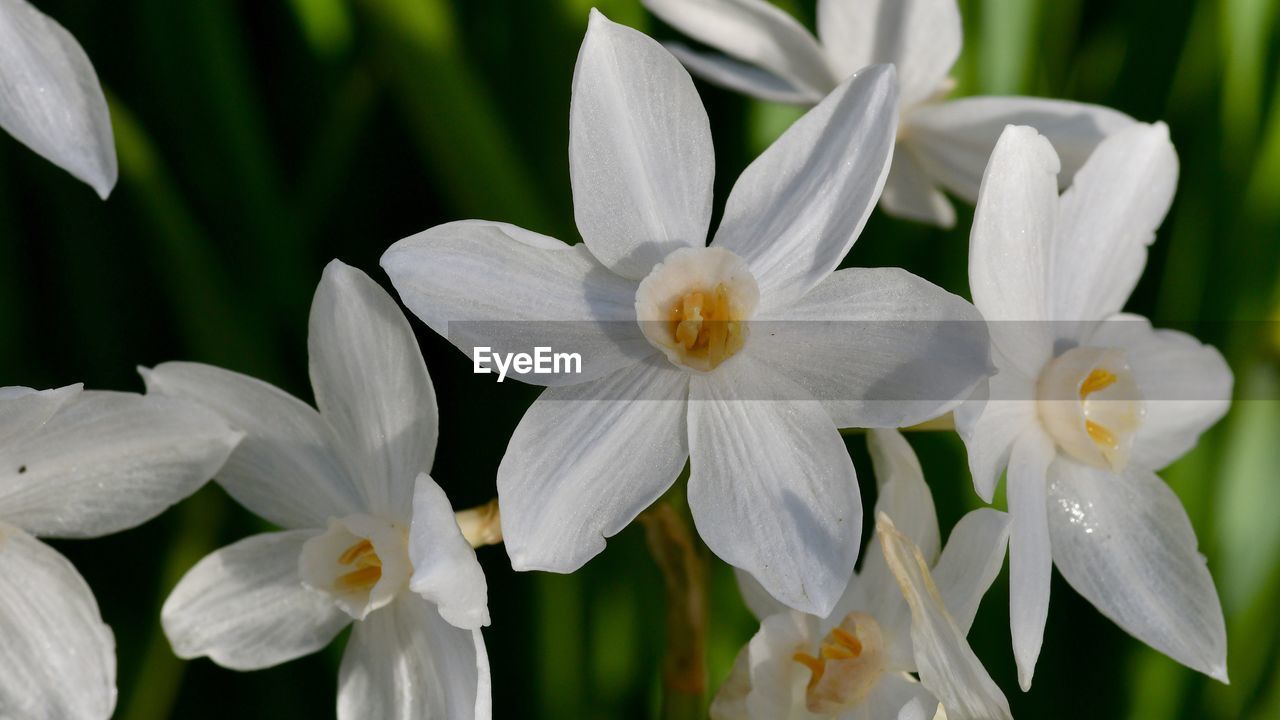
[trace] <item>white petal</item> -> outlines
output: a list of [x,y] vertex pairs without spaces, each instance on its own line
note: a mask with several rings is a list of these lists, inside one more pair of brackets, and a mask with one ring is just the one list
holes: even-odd
[[622,276],[640,280],[673,249],[705,246],[710,217],[714,159],[708,118],[688,73],[660,44],[636,30],[613,23],[593,9],[574,74],[570,115],[570,166],[576,222],[586,245],[602,263]]
[[117,181],[117,162],[108,107],[90,60],[69,32],[24,0],[0,0],[0,126],[36,152],[89,185],[105,200]]
[[0,449],[0,517],[36,535],[62,537],[96,537],[140,525],[197,490],[220,469],[242,436],[213,412],[183,400],[123,393],[90,391],[67,403],[43,425],[38,433],[14,447]]
[[410,589],[436,605],[440,614],[447,622],[464,629],[475,629],[490,623],[487,605],[487,582],[472,547],[463,536],[447,497],[439,486],[427,474],[418,476],[413,502],[413,514],[409,539],[409,552],[414,570],[410,583]]
[[1149,246],[1172,201],[1178,179],[1178,159],[1163,122],[1153,125],[1137,124],[1108,136],[1097,148],[1077,174],[1071,187],[1062,195],[1060,220],[1053,246],[1052,266],[1054,270],[1050,309],[1054,320],[1101,320],[1122,309],[1144,269]]
[[1196,535],[1178,498],[1155,474],[1132,466],[1121,476],[1065,460],[1060,460],[1051,468],[1050,517],[1054,559],[1061,573],[1074,589],[1127,632],[1184,665],[1226,682],[1226,637],[1222,610],[1204,557],[1197,551]]
[[729,676],[721,683],[712,700],[709,710],[710,720],[746,720],[749,716],[746,700],[751,691],[750,674],[750,645],[744,645],[737,655]]
[[1048,470],[1057,453],[1052,441],[1036,427],[1030,427],[1020,436],[1013,446],[1009,467],[1007,489],[1009,513],[1011,519],[1009,547],[1010,565],[1010,620],[1014,654],[1018,669],[1019,683],[1024,691],[1030,688],[1036,662],[1040,653],[1048,611],[1052,570],[1052,557],[1049,537],[1047,500]]
[[694,376],[690,386],[689,446],[692,459],[687,498],[697,528],[710,549],[727,562],[752,574],[770,594],[791,608],[826,617],[848,584],[858,550],[862,511],[853,464],[834,424],[818,402],[804,399],[805,391],[741,354],[711,373]]
[[360,491],[337,456],[332,429],[314,409],[272,385],[241,374],[204,364],[170,362],[142,372],[150,394],[186,399],[209,408],[221,416],[245,436],[217,475],[217,482],[238,502],[260,517],[285,528],[323,528],[328,519],[363,511],[363,502]]
[[876,507],[877,513],[883,512],[889,516],[899,530],[920,549],[927,562],[932,564],[938,555],[940,546],[940,533],[931,491],[926,483],[918,458],[905,437],[895,429],[874,429],[868,432],[867,440],[879,491]]
[[921,683],[900,673],[886,673],[862,702],[840,717],[840,720],[933,720],[938,705],[937,701]]
[[396,303],[383,289],[361,271],[334,260],[326,267],[311,307],[308,342],[311,378],[320,412],[332,427],[349,469],[365,498],[365,508],[395,519],[406,519],[413,494],[413,482],[419,473],[430,471],[437,441],[438,421],[435,393],[413,331]]
[[54,389],[42,390],[20,387],[8,387],[0,388],[0,448],[14,444],[36,432],[59,408],[80,395],[82,388],[81,383]]
[[916,276],[896,268],[838,270],[793,305],[764,313],[752,323],[745,351],[798,383],[812,396],[820,399],[839,427],[896,427],[916,424],[944,413],[969,395],[977,384],[989,371],[990,344],[982,318],[971,304]]
[[1027,427],[1039,424],[1035,401],[1035,383],[1023,374],[997,351],[992,358],[999,370],[974,392],[973,396],[955,409],[954,415],[957,431],[967,447],[968,462],[977,494],[986,502],[991,503],[997,486],[1007,464],[1014,441]]
[[114,638],[110,629],[104,624],[89,586],[65,557],[20,529],[0,523],[0,638],[0,714],[7,718],[43,720],[104,720],[110,716],[116,703]]
[[955,225],[955,212],[951,203],[934,183],[915,157],[910,141],[900,141],[896,144],[889,174],[880,199],[880,208],[890,215],[947,228]]
[[672,485],[688,458],[686,424],[688,376],[663,358],[655,357],[592,383],[544,391],[517,426],[500,465],[497,480],[505,545],[516,570],[537,569],[571,573],[604,548],[606,538],[616,534]]
[[582,354],[581,374],[538,375],[511,373],[511,377],[541,385],[564,385],[597,379],[655,352],[636,325],[634,305],[637,283],[616,276],[599,263],[585,246],[568,246],[556,240],[509,225],[482,221],[465,221],[441,225],[395,243],[382,257],[382,265],[407,307],[433,330],[475,359],[474,347],[490,347],[494,353],[533,352],[539,345]]
[[877,533],[883,544],[885,556],[911,609],[911,637],[921,681],[941,702],[950,718],[984,720],[1011,718],[1006,699],[982,666],[965,639],[965,635],[945,607],[922,556],[906,537],[897,532],[885,515],[877,518]]
[[740,61],[719,53],[698,51],[679,42],[667,42],[662,45],[680,61],[691,74],[707,81],[740,93],[764,100],[799,105],[814,105],[822,99],[822,93],[800,87],[762,68]]
[[356,623],[345,651],[340,669],[337,715],[339,720],[430,718],[445,720],[482,720],[483,713],[479,711],[488,707],[488,663],[480,631],[459,629],[445,621],[428,601],[410,593],[403,593],[397,601]]
[[838,74],[842,77],[863,67],[879,63],[892,63],[898,68],[903,107],[909,107],[937,93],[959,55],[963,40],[961,17],[956,0],[819,0],[817,7],[817,25],[819,36]]
[[805,688],[810,676],[809,670],[792,658],[797,651],[811,652],[819,640],[816,619],[791,610],[765,618],[748,644],[751,690],[745,701],[750,720],[817,720],[805,709]]
[[745,604],[757,619],[761,620],[776,613],[789,611],[788,607],[779,602],[748,573],[736,567],[733,572]]
[[351,620],[326,594],[304,587],[299,578],[299,558],[303,543],[320,532],[316,529],[257,534],[211,553],[189,570],[170,594],[161,611],[161,622],[176,655],[185,659],[208,657],[223,667],[239,670],[251,670],[269,667],[310,654],[326,646]]
[[960,198],[972,203],[977,197],[981,179],[991,153],[1006,125],[1032,126],[1050,141],[1061,161],[1059,188],[1068,187],[1077,171],[1104,138],[1135,123],[1129,116],[1106,107],[1061,100],[1027,97],[973,97],[919,106],[903,118],[904,132],[916,149],[921,162],[931,176]]
[[765,0],[644,0],[644,5],[663,21],[698,41],[747,63],[758,66],[797,87],[820,98],[838,84],[839,79],[833,75],[821,49],[812,34],[790,15]]
[[1137,431],[1130,461],[1143,469],[1160,470],[1194,447],[1201,434],[1225,415],[1230,405],[1234,376],[1221,354],[1215,349],[1184,333],[1168,330],[1154,330],[1147,319],[1131,315],[1117,315],[1098,326],[1089,340],[1090,346],[1122,348],[1132,371],[1145,406],[1145,412]]
[[762,307],[783,307],[827,277],[845,256],[862,229],[882,189],[889,167],[897,123],[895,74],[891,66],[875,66],[852,76],[794,124],[743,172],[733,187],[713,243],[732,250],[746,260],[760,287]]
[[1023,373],[1035,378],[1052,352],[1052,333],[1042,321],[1050,319],[1048,304],[1051,260],[1050,247],[1058,215],[1058,198],[1056,177],[1060,165],[1049,142],[1029,127],[1011,126],[1001,135],[983,177],[971,233],[969,260],[970,287],[976,307],[991,324],[992,341]]
[[1010,519],[1008,514],[989,508],[982,508],[968,513],[957,522],[932,572],[936,584],[947,608],[959,628],[967,634],[972,624],[981,600],[1003,566],[1006,548],[1010,533]]

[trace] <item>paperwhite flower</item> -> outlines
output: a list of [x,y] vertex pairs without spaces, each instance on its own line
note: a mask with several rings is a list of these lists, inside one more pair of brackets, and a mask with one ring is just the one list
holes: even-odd
[[269,667],[319,650],[356,619],[341,665],[337,713],[341,720],[392,718],[489,718],[490,691],[487,655],[479,628],[489,622],[485,579],[471,547],[463,537],[445,494],[428,475],[437,442],[438,419],[434,390],[411,329],[395,302],[364,273],[334,260],[326,269],[312,304],[309,341],[311,377],[319,412],[271,385],[232,372],[200,364],[166,363],[145,374],[151,392],[193,399],[215,410],[247,435],[216,479],[239,503],[286,530],[252,536],[205,557],[180,582],[162,608],[162,623],[175,652],[182,658],[206,656],[226,668],[248,670]]
[[89,185],[105,200],[116,183],[117,163],[110,118],[104,95],[89,59],[74,38],[56,22],[23,0],[0,0],[0,127],[39,154]]
[[1190,523],[1178,499],[1154,473],[1193,447],[1200,433],[1226,413],[1233,378],[1220,353],[1179,332],[1153,330],[1146,319],[1119,313],[1143,271],[1148,246],[1172,201],[1178,174],[1177,158],[1164,124],[1133,126],[1104,140],[1060,199],[1057,193],[1059,161],[1049,141],[1028,127],[1011,127],[1002,135],[985,174],[972,232],[969,274],[975,303],[990,322],[998,374],[990,380],[987,402],[967,404],[956,412],[978,493],[990,502],[1002,469],[1008,466],[1007,497],[1013,525],[1010,549],[1012,638],[1022,687],[1029,688],[1048,610],[1051,563],[1082,596],[1131,634],[1188,666],[1225,681],[1225,633],[1221,608]]
[[878,62],[896,65],[900,84],[899,130],[892,168],[880,202],[883,209],[898,216],[948,227],[955,223],[954,210],[941,189],[973,203],[990,152],[1005,124],[1033,125],[1050,138],[1061,156],[1063,188],[1102,137],[1133,123],[1130,117],[1105,107],[1058,100],[1024,97],[978,97],[944,101],[954,84],[948,75],[962,47],[962,25],[957,0],[817,0],[817,39],[796,20],[766,0],[642,0],[653,13],[677,29],[725,54],[701,52],[678,44],[668,46],[690,69],[704,79],[762,99],[805,105],[817,103],[851,73]]
[[138,526],[194,492],[219,469],[240,437],[211,412],[177,400],[111,392],[84,391],[78,385],[43,391],[12,387],[0,388],[0,639],[0,717],[30,720],[104,720],[110,717],[116,703],[114,637],[103,622],[91,590],[70,562],[36,537],[71,538],[98,537]]
[[900,269],[834,271],[858,235],[879,193],[892,147],[896,103],[892,68],[876,66],[854,76],[798,122],[742,174],[732,192],[714,241],[706,248],[714,161],[707,117],[687,72],[656,41],[593,12],[575,71],[571,109],[570,166],[577,224],[585,243],[574,246],[509,225],[473,220],[438,226],[394,245],[381,260],[406,305],[428,325],[470,354],[477,345],[515,353],[543,346],[582,354],[582,374],[518,375],[526,381],[550,385],[515,429],[498,474],[505,544],[516,568],[574,572],[672,484],[690,458],[689,502],[699,533],[719,557],[747,571],[790,607],[825,615],[840,596],[856,560],[862,515],[854,469],[836,426],[901,426],[940,414],[987,372],[987,344],[972,305]]
[[957,523],[945,548],[939,556],[939,530],[931,495],[914,452],[897,430],[871,431],[868,439],[879,485],[877,532],[860,573],[855,573],[834,611],[827,617],[808,616],[777,604],[747,576],[738,574],[748,607],[762,620],[760,630],[739,654],[730,677],[723,684],[710,710],[714,720],[774,720],[932,718],[940,700],[952,720],[1010,718],[1007,702],[965,641],[980,601],[1001,568],[1008,536],[1008,516],[991,508],[972,511]]

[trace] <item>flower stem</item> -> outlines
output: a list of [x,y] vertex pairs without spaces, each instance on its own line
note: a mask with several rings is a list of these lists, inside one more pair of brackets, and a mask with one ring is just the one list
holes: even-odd
[[645,530],[647,544],[663,576],[666,599],[666,648],[663,661],[663,704],[661,717],[671,719],[704,717],[704,697],[707,689],[706,650],[707,617],[706,570],[705,563],[686,519],[670,503],[661,502],[641,514],[638,518]]
[[474,548],[497,544],[503,542],[500,511],[498,498],[494,498],[485,504],[472,508],[456,512],[455,518],[464,537]]

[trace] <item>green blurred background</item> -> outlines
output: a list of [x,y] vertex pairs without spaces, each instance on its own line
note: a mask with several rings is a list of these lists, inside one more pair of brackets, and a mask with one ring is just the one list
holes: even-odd
[[[570,81],[591,0],[119,0],[111,2],[36,1],[78,38],[95,63],[112,106],[122,177],[108,203],[8,138],[0,141],[0,384],[48,387],[81,381],[94,388],[141,390],[134,368],[176,358],[210,362],[260,377],[308,400],[305,337],[309,300],[324,263],[338,256],[387,284],[376,262],[389,243],[438,223],[472,217],[507,221],[576,242],[566,161]],[[1188,671],[1125,636],[1055,577],[1052,610],[1033,690],[1019,693],[1009,644],[1006,579],[1001,576],[984,603],[970,639],[1021,718],[1280,718],[1280,402],[1280,332],[1258,320],[1280,320],[1280,14],[1277,0],[967,0],[958,94],[1028,93],[1101,103],[1169,125],[1182,162],[1181,188],[1129,309],[1193,331],[1223,349],[1236,373],[1238,402],[1195,451],[1164,473],[1188,509],[1222,596],[1229,630],[1229,688]],[[478,551],[489,578],[493,626],[487,630],[497,718],[643,718],[660,714],[663,581],[634,525],[577,575],[514,574],[501,547]],[[101,541],[56,543],[85,574],[118,638],[121,719],[332,717],[342,636],[327,652],[266,671],[244,674],[174,659],[158,625],[159,605],[179,576],[207,551],[266,527],[211,486],[148,525]],[[536,390],[471,374],[468,360],[415,321],[440,398],[443,436],[433,473],[459,509],[489,500],[505,442]],[[851,265],[900,265],[963,295],[970,209],[962,209],[956,231],[941,232],[875,215],[847,260]],[[798,114],[699,84],[716,139],[718,203],[742,169]],[[935,493],[944,530],[975,503],[960,441],[949,432],[912,435]],[[708,664],[713,689],[754,629],[725,567],[713,559]],[[596,0],[607,16],[662,38],[674,36],[631,0]],[[850,437],[868,507],[875,491],[861,436]],[[778,3],[812,26],[813,0]]]

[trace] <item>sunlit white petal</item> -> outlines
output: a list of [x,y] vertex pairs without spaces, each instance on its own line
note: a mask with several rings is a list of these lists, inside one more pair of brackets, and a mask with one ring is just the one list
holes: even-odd
[[462,535],[447,497],[438,485],[428,475],[418,476],[413,502],[413,516],[409,539],[409,553],[414,567],[409,589],[435,604],[441,616],[449,623],[464,629],[475,629],[489,624],[486,579],[471,546]]

